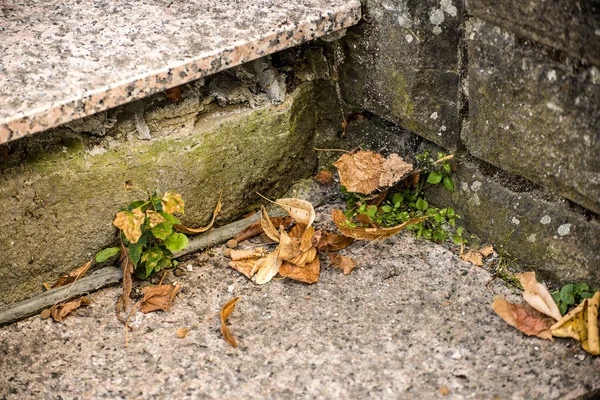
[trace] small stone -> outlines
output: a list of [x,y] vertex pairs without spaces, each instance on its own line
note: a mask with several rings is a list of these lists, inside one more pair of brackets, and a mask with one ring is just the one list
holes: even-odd
[[574,357],[581,361],[584,361],[586,357],[584,354],[580,354],[578,355],[577,355]]
[[42,319],[46,319],[50,317],[51,313],[50,309],[44,309],[40,314],[40,315]]
[[237,247],[238,243],[235,239],[230,239],[226,244],[228,248],[233,249]]
[[229,293],[233,293],[235,289],[235,286],[232,284],[228,286],[227,291]]
[[224,257],[231,258],[231,253],[232,249],[230,248],[225,248],[222,253]]
[[186,267],[186,269],[188,272],[192,272],[193,271],[193,267],[192,264],[188,264]]
[[179,328],[176,332],[176,336],[179,338],[185,338],[187,335],[189,331],[187,328],[183,327],[184,328]]
[[461,359],[462,357],[461,353],[459,352],[455,352],[451,357],[452,359],[457,360]]

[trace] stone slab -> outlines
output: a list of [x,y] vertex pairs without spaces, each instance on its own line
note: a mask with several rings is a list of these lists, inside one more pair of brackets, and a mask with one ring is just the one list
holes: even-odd
[[597,216],[593,216],[574,209],[568,202],[555,196],[523,179],[503,173],[488,165],[467,160],[456,160],[457,169],[455,173],[456,190],[452,193],[442,188],[432,188],[426,193],[430,202],[442,207],[452,207],[463,217],[458,223],[504,252],[506,261],[514,261],[522,267],[532,269],[555,282],[560,284],[586,282],[600,288],[600,221]]
[[[319,283],[310,285],[278,279],[259,287],[226,266],[226,260],[217,255],[203,265],[192,259],[183,265],[191,265],[192,271],[179,278],[168,276],[166,282],[178,281],[184,288],[168,313],[134,314],[129,348],[125,348],[124,326],[113,315],[119,288],[106,289],[92,296],[94,304],[59,323],[34,317],[0,329],[0,396],[7,399],[72,398],[127,398],[278,399],[287,398],[470,399],[574,399],[591,398],[600,391],[600,357],[591,358],[570,340],[560,338],[553,342],[522,335],[494,314],[490,306],[494,294],[509,296],[509,301],[520,301],[498,280],[486,287],[492,276],[485,270],[463,262],[442,247],[406,234],[368,246],[358,242],[344,252],[358,259],[359,266],[347,277],[324,261]],[[217,312],[232,297],[242,297],[229,319],[230,330],[240,346],[234,350],[220,337]],[[177,329],[193,325],[204,320],[182,340],[174,336]],[[318,226],[331,221],[319,212],[317,222]],[[446,397],[439,393],[445,386],[450,391]]]
[[299,44],[353,25],[360,19],[360,2],[353,0],[304,0],[300,1],[268,0],[250,1],[228,0],[198,0],[184,1],[154,0],[141,4],[127,0],[100,2],[63,1],[58,4],[52,0],[23,0],[2,4],[0,14],[0,144],[108,109]]
[[339,43],[334,43],[342,96],[354,109],[370,111],[448,149],[454,149],[459,135],[459,51],[463,9],[462,2],[449,0],[401,0],[397,1],[365,0],[364,5],[364,19],[359,25],[348,30],[346,37]]
[[469,63],[469,123],[463,131],[462,138],[469,152],[476,157],[514,174],[522,176],[596,213],[600,213],[600,116],[600,70],[595,66],[587,67],[570,58],[555,58],[552,53],[534,43],[521,40],[513,34],[478,19],[470,20],[468,35]]
[[516,0],[494,2],[487,0],[467,0],[467,7],[470,13],[505,29],[541,43],[565,51],[571,55],[585,60],[600,67],[600,2],[593,0],[572,1],[568,0],[555,0],[551,1],[539,0],[530,0],[525,2]]

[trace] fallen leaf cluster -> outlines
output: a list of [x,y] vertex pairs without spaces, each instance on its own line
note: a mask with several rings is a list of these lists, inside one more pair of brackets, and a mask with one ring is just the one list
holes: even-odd
[[461,250],[460,258],[474,265],[479,266],[483,266],[483,260],[493,254],[494,250],[492,246],[488,245],[478,250],[471,250],[463,254]]
[[555,337],[572,338],[580,342],[584,350],[593,355],[600,355],[599,322],[598,312],[600,301],[600,291],[596,292],[592,298],[586,298],[574,309],[564,316],[561,315],[560,310],[545,286],[537,281],[533,271],[516,275],[524,289],[523,297],[527,304],[514,304],[507,301],[504,297],[496,296],[492,305],[493,310],[509,324],[528,336],[534,335],[542,338],[551,340]]

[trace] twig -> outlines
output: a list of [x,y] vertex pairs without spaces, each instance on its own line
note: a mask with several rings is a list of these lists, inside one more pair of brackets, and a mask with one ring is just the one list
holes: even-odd
[[314,148],[315,151],[331,151],[344,152],[349,154],[352,152],[347,150],[341,149],[330,149]]

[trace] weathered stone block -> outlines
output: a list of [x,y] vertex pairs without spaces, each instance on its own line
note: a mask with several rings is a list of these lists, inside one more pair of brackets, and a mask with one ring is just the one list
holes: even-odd
[[587,282],[600,287],[600,222],[597,217],[590,216],[573,209],[568,202],[551,195],[525,180],[509,176],[488,165],[479,165],[472,161],[461,160],[455,163],[458,168],[455,175],[456,189],[453,193],[442,188],[432,187],[427,194],[429,200],[440,206],[451,206],[463,217],[458,222],[469,231],[476,234],[486,241],[493,244],[498,251],[503,249],[508,260],[515,258],[521,266],[530,267],[544,276],[557,283]]
[[505,29],[547,45],[566,51],[573,56],[585,59],[593,64],[600,65],[600,3],[596,0],[583,0],[579,1],[567,0],[530,0],[526,1],[510,0],[499,1],[481,0],[467,0],[467,7],[470,13]]
[[421,136],[449,149],[454,149],[459,132],[458,94],[459,90],[459,45],[461,38],[462,2],[449,0],[396,0],[392,1],[366,0],[364,4],[364,21],[359,26],[349,29],[346,36],[335,50],[342,96],[351,105],[374,113],[393,122],[398,123]]
[[473,20],[470,24],[468,47],[469,61],[469,124],[462,134],[463,141],[471,154],[509,172],[522,176],[595,212],[600,214],[600,107],[600,72],[597,67],[583,67],[571,58],[555,58],[543,48],[530,42],[523,41],[512,34],[479,20]]
[[195,227],[207,222],[221,190],[223,190],[223,208],[220,221],[238,217],[259,199],[255,192],[274,197],[284,193],[295,180],[312,174],[317,159],[311,141],[316,130],[316,105],[313,98],[313,83],[307,82],[299,86],[282,105],[252,109],[246,105],[227,106],[212,113],[199,111],[204,107],[198,97],[191,96],[179,105],[146,111],[146,117],[153,139],[148,141],[136,139],[131,121],[120,122],[107,133],[98,132],[94,135],[79,133],[65,127],[11,143],[9,156],[0,159],[2,182],[0,189],[0,305],[23,299],[40,290],[43,281],[50,281],[80,265],[114,240],[115,230],[111,223],[118,208],[142,196],[138,193],[125,191],[124,182],[131,179],[140,188],[159,191],[174,190],[180,192],[186,201],[184,223]]

